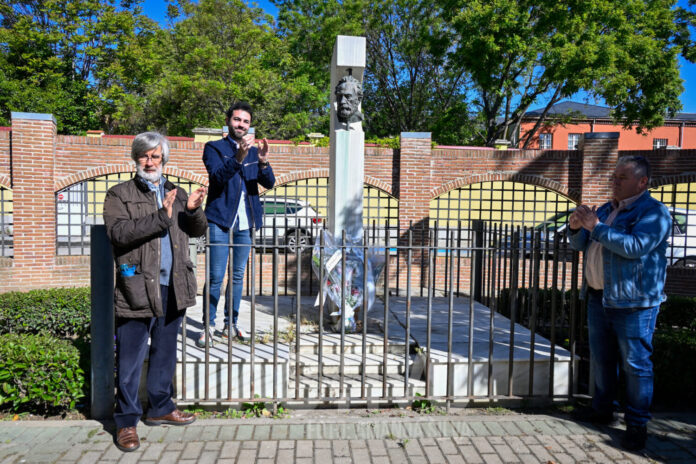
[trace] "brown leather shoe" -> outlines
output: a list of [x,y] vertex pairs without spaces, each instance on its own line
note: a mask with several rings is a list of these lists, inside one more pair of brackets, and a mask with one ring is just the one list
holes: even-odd
[[183,412],[175,408],[170,414],[156,418],[152,418],[148,417],[144,422],[149,425],[160,425],[164,424],[171,425],[187,425],[193,423],[196,419],[195,414]]
[[129,452],[134,451],[139,448],[140,444],[139,438],[137,434],[136,427],[132,426],[133,427],[127,427],[121,428],[117,430],[116,443],[116,447],[120,450],[124,452]]

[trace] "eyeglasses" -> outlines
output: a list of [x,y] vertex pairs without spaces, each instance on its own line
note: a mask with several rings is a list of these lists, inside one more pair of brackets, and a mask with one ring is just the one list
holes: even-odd
[[142,154],[137,157],[138,162],[144,162],[147,160],[149,160],[153,162],[157,162],[161,160],[163,156],[159,155],[155,154],[156,155],[150,155]]

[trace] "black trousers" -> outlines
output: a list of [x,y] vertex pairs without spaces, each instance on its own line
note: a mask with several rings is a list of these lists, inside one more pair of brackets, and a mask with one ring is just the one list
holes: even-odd
[[[147,417],[158,417],[169,414],[176,408],[172,398],[174,392],[172,382],[176,364],[176,348],[177,336],[184,313],[177,310],[174,295],[169,286],[161,285],[162,306],[166,315],[162,317],[132,318],[116,318],[117,368],[117,393],[114,420],[118,428],[136,426],[142,416],[143,412],[138,396],[138,391],[144,359],[149,348],[149,361],[147,375],[147,391],[149,402]],[[148,349],[148,337],[151,343]]]

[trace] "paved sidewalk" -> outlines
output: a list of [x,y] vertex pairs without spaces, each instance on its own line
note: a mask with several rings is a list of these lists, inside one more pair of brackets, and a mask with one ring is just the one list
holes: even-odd
[[332,410],[292,411],[291,416],[283,419],[216,419],[200,420],[187,427],[151,427],[141,424],[138,429],[142,442],[140,449],[131,453],[122,453],[113,444],[113,424],[94,421],[21,421],[0,423],[0,463],[155,463],[316,463],[320,464],[341,463],[555,463],[577,462],[586,463],[696,463],[696,413],[686,414],[657,415],[650,425],[651,433],[645,453],[623,452],[617,443],[624,427],[590,427],[578,424],[564,417],[541,414],[483,414],[459,409],[448,415],[417,415],[401,410]]

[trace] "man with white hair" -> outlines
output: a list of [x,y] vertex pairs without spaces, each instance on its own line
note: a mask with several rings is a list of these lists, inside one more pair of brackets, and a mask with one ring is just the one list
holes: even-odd
[[201,207],[207,191],[202,187],[189,195],[162,176],[162,169],[169,157],[169,146],[166,138],[157,132],[146,132],[136,136],[132,144],[131,155],[136,164],[136,174],[133,179],[112,187],[106,194],[103,213],[108,236],[111,242],[117,270],[114,304],[116,317],[117,373],[117,402],[114,418],[117,427],[116,446],[124,452],[134,451],[140,444],[136,427],[143,413],[138,396],[140,377],[150,338],[147,380],[147,391],[149,402],[146,423],[150,425],[186,425],[194,421],[196,416],[178,410],[172,400],[177,336],[186,308],[195,304],[197,288],[193,265],[189,256],[189,237],[198,237],[206,233],[207,221]]
[[667,264],[665,254],[672,223],[671,217],[665,205],[651,197],[647,190],[650,178],[650,165],[643,156],[626,156],[619,159],[612,176],[613,200],[597,208],[580,205],[569,218],[571,246],[584,252],[584,270],[591,364],[594,377],[594,393],[591,409],[577,411],[576,416],[580,420],[605,424],[614,423],[614,404],[617,400],[619,367],[624,371],[626,383],[625,433],[621,442],[623,447],[630,450],[639,450],[645,447],[653,390],[652,338],[660,305],[665,299],[664,288]]

